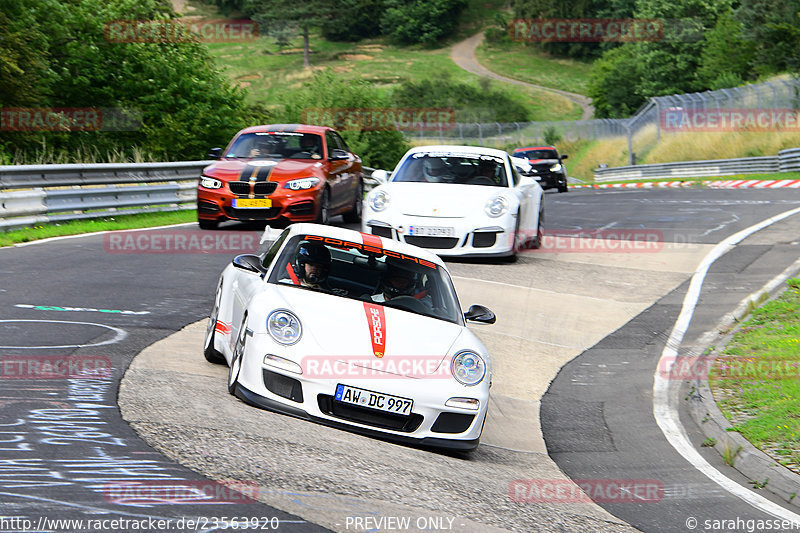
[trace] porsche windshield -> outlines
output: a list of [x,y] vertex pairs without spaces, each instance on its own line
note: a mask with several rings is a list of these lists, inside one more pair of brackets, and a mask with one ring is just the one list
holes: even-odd
[[301,289],[316,291],[365,302],[373,303],[459,324],[462,316],[451,280],[446,271],[435,263],[371,245],[312,235],[295,237],[287,243],[282,253],[276,260],[269,279],[270,283],[283,284]]
[[445,183],[487,186],[508,187],[508,182],[504,161],[501,157],[491,155],[462,153],[458,154],[436,153],[414,153],[406,159],[392,177],[392,182],[404,182]]
[[227,158],[295,159],[322,159],[323,155],[321,137],[315,134],[292,132],[259,132],[240,135],[233,144],[225,155]]

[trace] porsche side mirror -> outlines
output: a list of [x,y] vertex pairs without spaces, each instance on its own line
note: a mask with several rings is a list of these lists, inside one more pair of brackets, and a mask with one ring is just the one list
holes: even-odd
[[208,158],[213,159],[219,159],[221,156],[222,152],[222,148],[216,147],[217,148],[212,148],[208,151],[207,156]]
[[518,180],[517,187],[522,187],[531,185],[537,181],[532,177],[527,175],[521,175]]
[[465,319],[469,321],[478,322],[488,324],[494,324],[496,321],[496,316],[491,310],[481,305],[472,305],[464,315]]
[[250,254],[243,254],[235,257],[232,261],[234,267],[247,271],[255,273],[261,273],[263,269],[261,262],[261,258],[258,256]]
[[388,182],[389,174],[386,170],[378,169],[372,172],[371,178],[378,182],[380,184],[384,184]]

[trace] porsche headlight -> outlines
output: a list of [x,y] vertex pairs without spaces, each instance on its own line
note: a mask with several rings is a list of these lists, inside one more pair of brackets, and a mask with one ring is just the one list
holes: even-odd
[[485,210],[486,214],[493,218],[496,218],[505,214],[508,210],[508,200],[503,196],[496,196],[487,202],[485,206]]
[[200,181],[200,185],[205,188],[210,189],[218,189],[222,187],[222,183],[220,180],[206,176],[201,176]]
[[562,170],[562,165],[558,163],[552,166],[551,166],[549,170],[552,172],[558,172]]
[[267,329],[271,337],[277,342],[284,345],[290,345],[294,344],[301,338],[302,332],[302,327],[300,321],[296,315],[286,310],[275,310],[267,317]]
[[305,190],[310,189],[316,186],[320,181],[320,179],[315,177],[308,177],[306,178],[296,179],[287,182],[283,187],[292,190]]
[[477,353],[470,351],[463,351],[456,354],[451,361],[451,369],[453,377],[462,384],[468,386],[476,385],[481,382],[485,375],[486,371],[486,366],[482,358]]
[[370,196],[369,203],[371,207],[374,211],[382,211],[386,209],[389,204],[390,198],[387,192],[383,190],[379,190],[374,193]]

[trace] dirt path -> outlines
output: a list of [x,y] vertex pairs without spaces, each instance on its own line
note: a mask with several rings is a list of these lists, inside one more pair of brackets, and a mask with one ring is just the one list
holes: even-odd
[[483,39],[483,30],[469,38],[454,45],[451,51],[451,58],[461,68],[477,75],[491,78],[500,81],[530,87],[555,93],[565,97],[582,108],[581,120],[586,120],[592,118],[594,111],[591,99],[583,95],[533,84],[510,78],[494,73],[480,64],[474,54]]

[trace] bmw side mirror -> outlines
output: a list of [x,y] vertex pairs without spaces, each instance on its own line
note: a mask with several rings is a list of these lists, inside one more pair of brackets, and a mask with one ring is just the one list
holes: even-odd
[[216,147],[217,148],[212,148],[208,151],[207,156],[208,158],[213,159],[219,159],[221,156],[222,152],[222,148]]
[[384,184],[388,182],[389,174],[386,170],[378,169],[372,172],[371,177],[380,184]]
[[340,149],[333,149],[330,154],[329,159],[330,161],[339,160],[345,160],[349,159],[350,155],[347,151]]
[[496,321],[496,316],[491,310],[481,305],[472,305],[464,315],[465,319],[468,321],[478,322],[488,324],[494,324]]
[[560,159],[563,160],[568,158],[568,155],[564,154],[562,155],[561,155]]
[[232,261],[234,267],[247,271],[255,273],[261,273],[263,269],[261,262],[261,258],[258,256],[250,254],[243,254],[235,257]]

